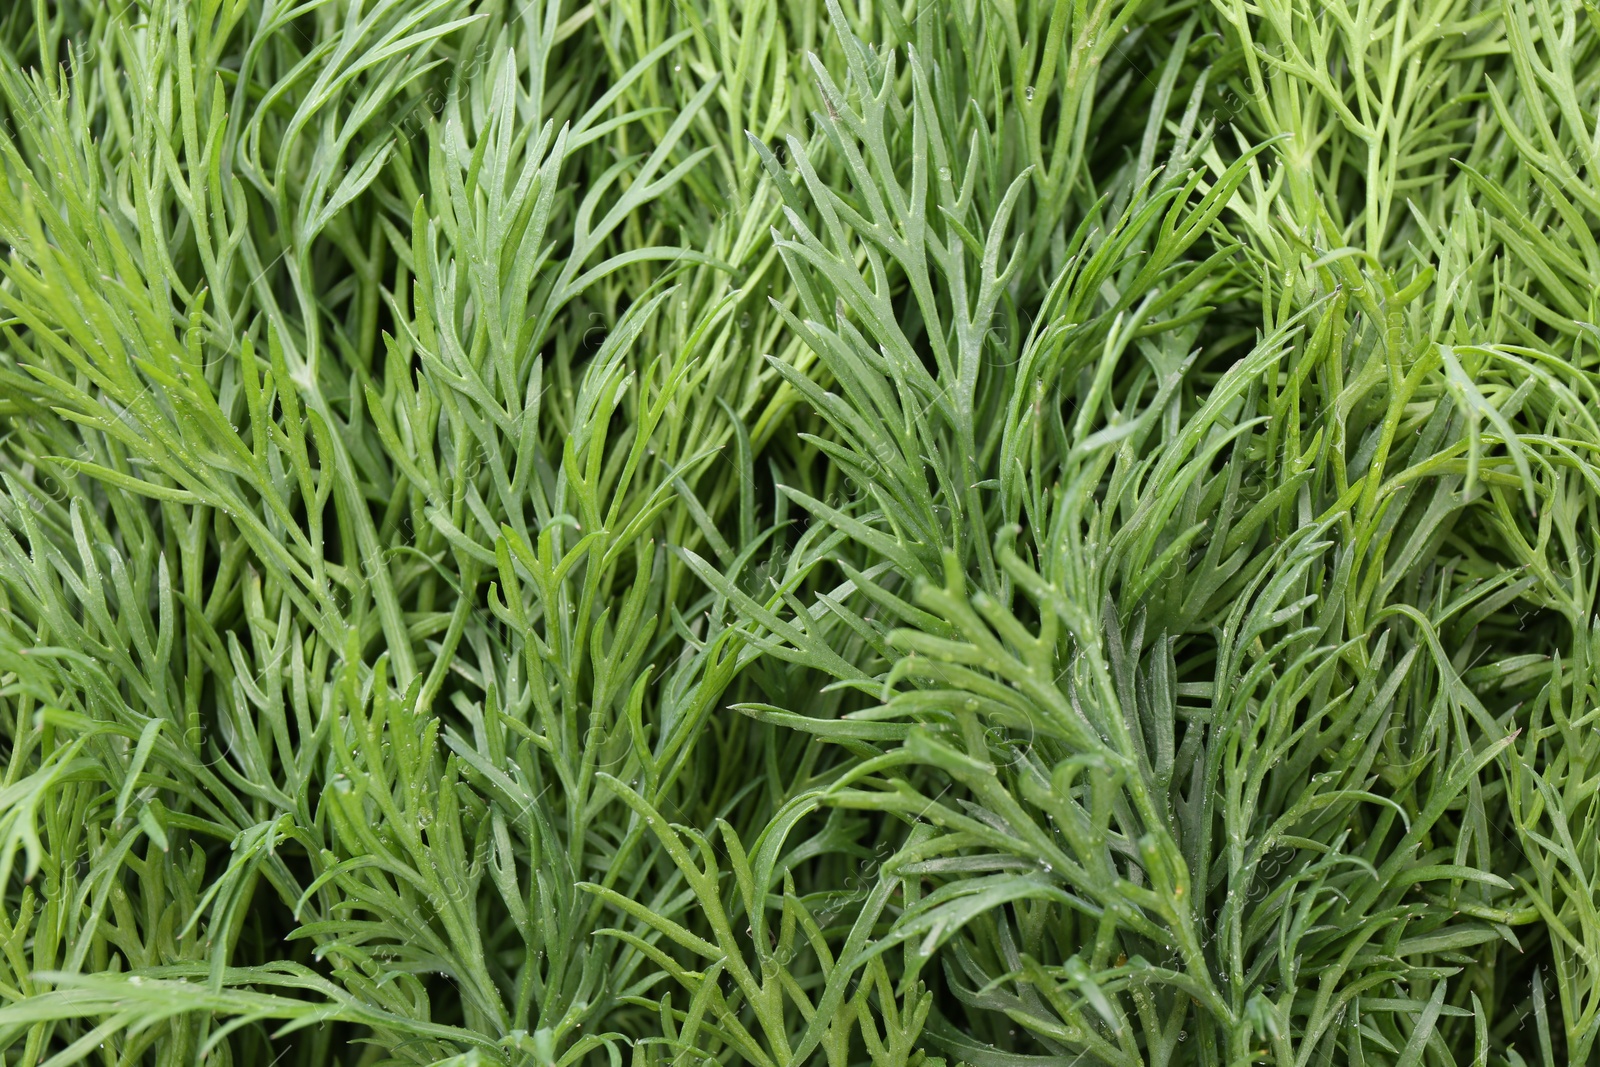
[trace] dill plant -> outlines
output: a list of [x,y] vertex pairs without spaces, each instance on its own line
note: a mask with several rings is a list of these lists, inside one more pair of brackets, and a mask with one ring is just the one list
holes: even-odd
[[1600,525],[1599,13],[1589,0],[673,0],[28,0],[0,13],[0,349],[0,1052],[7,1064],[803,1065],[1588,1064],[1600,1033],[1596,541]]

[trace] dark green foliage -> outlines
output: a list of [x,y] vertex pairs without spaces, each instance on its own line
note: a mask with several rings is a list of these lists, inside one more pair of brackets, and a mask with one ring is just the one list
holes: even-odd
[[355,1064],[920,1067],[1591,1064],[1600,1048],[1600,16],[1589,0],[672,0],[22,0],[0,13],[0,1054],[6,1065]]

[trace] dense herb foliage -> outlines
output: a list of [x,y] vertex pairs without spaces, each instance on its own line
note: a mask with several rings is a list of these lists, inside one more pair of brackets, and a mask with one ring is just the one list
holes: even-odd
[[5,1065],[909,1066],[1590,1064],[1600,1053],[1600,11],[1588,0],[21,0],[0,12],[0,1045]]

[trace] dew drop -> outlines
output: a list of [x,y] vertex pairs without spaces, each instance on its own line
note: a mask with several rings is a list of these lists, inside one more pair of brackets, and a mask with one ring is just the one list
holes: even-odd
[[1028,101],[1030,101],[1034,98],[1035,90],[1033,86],[1027,86],[1025,90],[1025,96]]

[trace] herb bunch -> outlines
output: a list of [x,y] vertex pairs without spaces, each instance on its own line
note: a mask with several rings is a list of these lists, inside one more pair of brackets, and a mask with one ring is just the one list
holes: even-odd
[[697,1065],[1580,1065],[1600,1054],[1600,244],[1600,11],[1588,0],[672,0],[28,0],[0,18],[0,1053],[7,1064]]

